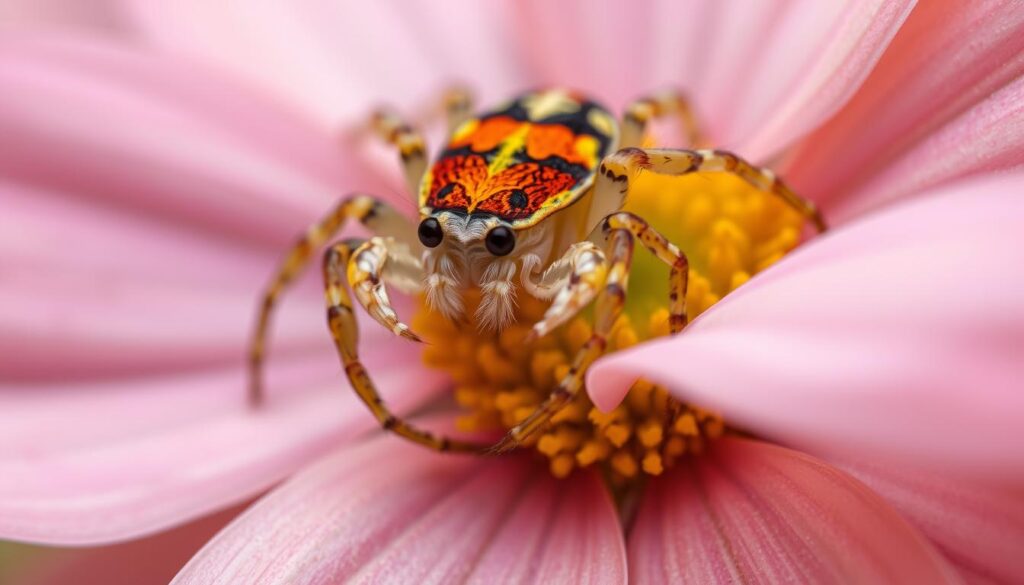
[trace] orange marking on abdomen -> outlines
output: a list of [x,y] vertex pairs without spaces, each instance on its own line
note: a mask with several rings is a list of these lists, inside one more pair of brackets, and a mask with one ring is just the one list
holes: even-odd
[[468,146],[475,152],[486,152],[494,149],[525,123],[506,116],[497,116],[481,122],[478,127],[467,135],[450,142],[447,148],[454,149]]

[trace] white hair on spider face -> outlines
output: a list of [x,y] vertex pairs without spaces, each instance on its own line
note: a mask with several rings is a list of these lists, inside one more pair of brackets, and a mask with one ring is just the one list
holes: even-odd
[[438,210],[420,223],[420,240],[426,247],[422,260],[426,275],[424,282],[427,304],[450,320],[464,320],[465,305],[461,292],[465,286],[477,286],[481,292],[481,301],[474,316],[480,330],[501,330],[511,323],[515,314],[517,287],[515,277],[522,269],[531,270],[550,252],[551,242],[546,236],[548,230],[542,227],[514,230],[510,224],[490,214],[469,214]]

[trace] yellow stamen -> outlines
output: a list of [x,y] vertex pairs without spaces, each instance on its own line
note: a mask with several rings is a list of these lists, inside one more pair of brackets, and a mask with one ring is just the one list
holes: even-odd
[[[801,218],[772,197],[759,192],[734,177],[710,174],[671,179],[644,173],[638,179],[627,209],[645,218],[688,255],[691,268],[687,308],[692,319],[799,244]],[[419,311],[412,326],[429,339],[444,340],[427,346],[422,357],[428,366],[449,372],[455,385],[454,401],[467,412],[457,420],[460,430],[506,430],[529,416],[567,374],[574,355],[592,334],[591,317],[578,317],[531,345],[525,343],[529,327],[543,315],[546,305],[523,293],[518,297],[517,322],[497,335],[452,324],[434,312]],[[664,387],[639,379],[619,407],[605,414],[594,407],[585,393],[554,417],[549,426],[526,444],[548,460],[551,474],[563,478],[579,468],[601,465],[611,480],[617,484],[645,475],[658,476],[685,456],[702,453],[709,441],[728,431],[719,416],[673,399]],[[617,322],[609,339],[609,351],[619,350],[669,333],[668,278],[666,267],[637,246],[629,283],[625,316]],[[469,290],[465,299],[469,315],[479,303],[479,291]]]

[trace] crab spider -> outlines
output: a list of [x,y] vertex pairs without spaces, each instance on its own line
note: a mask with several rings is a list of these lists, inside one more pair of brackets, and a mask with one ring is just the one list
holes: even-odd
[[[670,332],[677,333],[686,326],[687,257],[642,218],[622,210],[635,177],[641,170],[670,176],[706,171],[732,173],[760,190],[774,194],[824,232],[826,222],[811,203],[795,194],[768,169],[756,167],[734,154],[717,150],[648,149],[639,146],[650,119],[668,114],[679,116],[691,141],[700,140],[691,110],[678,94],[666,93],[634,101],[619,124],[606,110],[576,93],[553,90],[526,94],[475,118],[466,93],[452,93],[447,101],[450,140],[435,162],[428,166],[423,137],[393,114],[382,112],[372,118],[376,133],[399,150],[407,185],[418,197],[420,216],[418,227],[377,198],[360,194],[346,197],[295,244],[264,294],[250,350],[250,401],[257,405],[262,397],[261,371],[269,318],[278,298],[314,255],[337,235],[349,221],[358,221],[377,235],[365,240],[345,240],[328,245],[323,262],[328,325],[351,386],[385,429],[435,450],[503,452],[512,449],[539,431],[582,390],[586,369],[605,351],[608,335],[623,309],[634,246],[637,242],[670,267]],[[493,446],[436,436],[397,417],[386,407],[358,356],[357,331],[349,289],[372,318],[395,334],[418,342],[419,338],[393,311],[385,283],[407,293],[424,292],[428,306],[450,319],[467,321],[461,294],[469,288],[479,288],[482,299],[474,316],[477,328],[500,330],[513,319],[516,294],[527,294],[552,303],[530,334],[543,337],[594,301],[595,319],[592,335],[574,358],[569,372],[543,404]]]

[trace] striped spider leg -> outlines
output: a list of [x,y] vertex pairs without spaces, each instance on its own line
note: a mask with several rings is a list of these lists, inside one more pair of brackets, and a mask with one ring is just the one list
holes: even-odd
[[621,148],[634,147],[641,147],[650,120],[672,115],[679,118],[687,145],[694,147],[704,143],[704,138],[693,110],[685,96],[678,91],[670,90],[652,94],[634,101],[628,105],[620,123],[620,139],[619,144]]
[[[323,268],[328,323],[345,372],[356,393],[367,406],[383,428],[411,441],[437,451],[477,452],[481,450],[481,444],[439,436],[414,426],[393,414],[386,406],[358,355],[358,330],[350,297],[346,288],[346,280],[361,304],[379,322],[396,334],[416,339],[404,324],[398,321],[391,307],[383,281],[404,279],[410,283],[409,275],[422,274],[418,259],[406,252],[395,253],[392,240],[374,236],[367,241],[349,240],[336,243],[329,248],[324,257]],[[386,265],[398,264],[400,268],[389,276]]]
[[[482,445],[440,437],[411,425],[395,415],[387,408],[358,355],[358,330],[346,284],[351,287],[359,302],[373,319],[397,335],[415,341],[420,340],[397,316],[391,305],[384,283],[389,282],[404,292],[414,292],[422,287],[423,272],[420,260],[412,252],[416,230],[412,223],[385,203],[369,195],[357,194],[345,198],[323,218],[308,230],[291,249],[263,295],[256,326],[249,348],[249,401],[254,407],[262,403],[264,397],[262,371],[270,318],[280,296],[308,264],[314,254],[338,234],[351,219],[357,221],[378,235],[367,240],[346,240],[331,245],[323,255],[323,271],[328,323],[340,359],[353,389],[384,428],[415,442],[439,451],[480,451]],[[407,181],[416,188],[426,167],[425,144],[420,134],[391,113],[380,111],[373,116],[372,125],[378,135],[398,149]],[[467,98],[446,100],[449,119],[457,119],[468,102]]]
[[625,148],[605,158],[600,167],[594,189],[591,216],[598,215],[599,219],[590,222],[603,234],[609,248],[605,276],[600,286],[601,271],[596,261],[589,270],[582,269],[584,263],[576,263],[561,301],[553,303],[544,317],[534,328],[533,335],[541,335],[569,319],[585,306],[593,296],[591,289],[596,286],[604,287],[595,307],[595,325],[592,337],[577,354],[570,371],[548,398],[528,417],[510,430],[502,440],[491,448],[491,452],[499,453],[511,450],[547,426],[552,417],[575,398],[582,389],[587,368],[603,353],[611,327],[622,311],[634,239],[638,241],[658,258],[670,266],[670,332],[675,335],[687,324],[685,304],[688,285],[688,262],[684,253],[641,218],[629,212],[618,211],[599,217],[608,209],[621,209],[628,196],[632,179],[642,170],[665,175],[681,175],[702,171],[726,172],[736,175],[755,187],[778,197],[812,223],[819,232],[825,231],[826,223],[813,204],[797,195],[770,171],[752,165],[734,154],[723,151]]
[[[370,122],[371,129],[379,138],[397,149],[400,156],[405,181],[410,193],[419,193],[420,183],[428,167],[425,141],[422,135],[389,108],[379,108],[372,114]],[[468,90],[454,87],[445,92],[442,99],[448,133],[450,135],[464,122],[472,117],[473,102]]]
[[249,402],[254,405],[261,404],[263,397],[262,366],[266,350],[266,340],[271,316],[279,298],[290,284],[301,274],[313,256],[351,220],[355,220],[376,233],[398,234],[407,233],[411,228],[409,222],[390,207],[368,195],[356,194],[344,198],[324,217],[304,233],[290,250],[263,294],[256,325],[249,347]]

